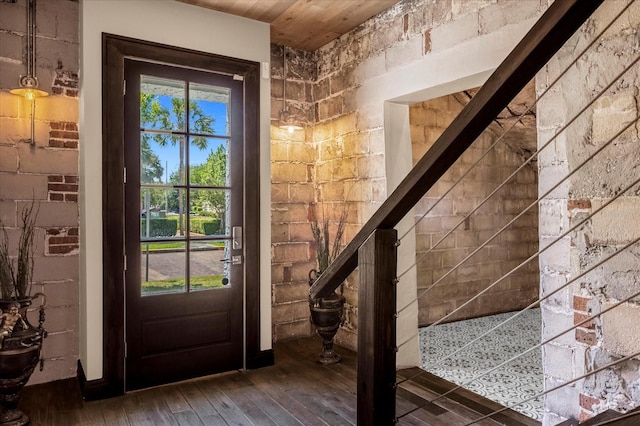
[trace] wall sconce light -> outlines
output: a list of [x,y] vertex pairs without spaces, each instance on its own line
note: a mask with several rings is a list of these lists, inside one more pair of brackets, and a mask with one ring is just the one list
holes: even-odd
[[36,4],[36,0],[28,0],[27,17],[27,75],[20,75],[19,88],[9,90],[11,94],[22,96],[31,102],[31,145],[35,144],[34,135],[35,107],[35,98],[47,96],[50,94],[45,91],[38,89],[38,81],[35,75],[35,52]]
[[280,113],[279,120],[279,128],[286,129],[289,133],[293,133],[296,130],[301,130],[304,128],[296,122],[295,118],[287,108],[286,93],[287,68],[286,57],[286,46],[283,46],[283,108]]

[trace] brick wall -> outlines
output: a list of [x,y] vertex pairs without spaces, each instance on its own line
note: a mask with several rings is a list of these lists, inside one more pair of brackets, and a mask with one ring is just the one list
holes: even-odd
[[[546,246],[598,210],[640,175],[637,165],[640,149],[637,123],[621,135],[583,168],[582,163],[627,124],[636,119],[638,110],[640,74],[637,65],[616,83],[547,148],[539,158],[540,191],[544,191],[569,172],[575,172],[566,184],[561,185],[543,201],[540,211],[540,246]],[[574,331],[563,335],[544,347],[545,385],[548,389],[640,351],[639,329],[640,307],[636,298],[591,321],[583,321],[637,292],[638,287],[640,247],[635,245],[573,283],[543,304],[543,337],[547,338],[580,323]],[[544,144],[619,73],[636,55],[636,41],[640,27],[640,6],[633,5],[587,54],[538,105],[538,144]],[[548,293],[583,273],[640,235],[640,204],[637,186],[585,222],[540,258],[542,292]],[[545,424],[554,424],[566,418],[586,419],[608,409],[624,411],[640,405],[639,361],[635,359],[605,370],[551,394],[545,400]],[[540,93],[591,39],[609,23],[625,3],[606,2],[587,23],[537,77],[537,89]]]
[[[34,199],[39,209],[37,222],[36,245],[33,291],[47,294],[47,305],[45,327],[50,334],[43,344],[44,371],[35,371],[29,383],[38,383],[75,376],[78,353],[78,277],[79,273],[78,212],[78,130],[77,126],[78,82],[78,3],[71,0],[49,0],[38,4],[36,25],[37,73],[41,88],[48,91],[52,96],[36,100],[35,143],[30,145],[30,107],[28,101],[9,94],[8,90],[16,86],[20,75],[25,73],[26,0],[20,0],[16,3],[0,2],[0,217],[11,233],[18,233],[16,227],[20,211]],[[31,313],[32,324],[37,322],[37,313]]]
[[[418,263],[418,294],[424,294],[419,300],[419,324],[424,326],[446,317],[445,322],[470,318],[522,309],[538,298],[539,289],[537,263],[532,261],[506,278],[500,277],[538,251],[537,207],[531,208],[500,235],[489,242],[455,271],[449,271],[483,244],[537,198],[537,177],[535,161],[524,167],[485,203],[465,219],[485,198],[519,167],[535,148],[535,114],[529,113],[483,158],[488,149],[514,121],[514,111],[526,111],[526,105],[532,106],[534,88],[532,83],[501,115],[499,119],[478,139],[416,206],[416,259]],[[445,96],[411,106],[410,113],[412,147],[414,164],[422,157],[468,101],[471,93],[467,92]],[[480,161],[453,191],[438,201],[476,161]],[[499,280],[499,282],[474,302],[465,305],[468,300]]]

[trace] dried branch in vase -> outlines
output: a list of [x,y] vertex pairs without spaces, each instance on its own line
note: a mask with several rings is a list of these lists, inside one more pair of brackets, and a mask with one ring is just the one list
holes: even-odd
[[28,206],[24,207],[21,214],[20,237],[17,249],[17,256],[12,256],[9,244],[9,238],[6,225],[0,221],[0,228],[2,231],[2,238],[0,238],[0,299],[5,300],[9,300],[22,299],[29,296],[31,287],[31,279],[33,275],[35,249],[34,244],[35,226],[38,210],[34,210],[35,206],[34,201]]
[[[318,270],[321,272],[325,271],[329,265],[333,262],[340,252],[342,237],[345,231],[347,216],[347,204],[343,202],[341,213],[337,220],[331,221],[327,209],[326,203],[314,203],[310,211],[310,224],[314,240],[316,246]],[[335,234],[332,239],[331,232],[332,226],[335,227]],[[321,217],[318,217],[318,207],[321,211]]]

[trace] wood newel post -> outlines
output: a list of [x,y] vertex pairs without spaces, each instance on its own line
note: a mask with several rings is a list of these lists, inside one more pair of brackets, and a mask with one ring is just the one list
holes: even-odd
[[361,426],[376,425],[390,425],[394,423],[395,417],[396,343],[396,324],[395,320],[396,298],[397,230],[376,229],[358,250],[359,286],[358,297],[357,410],[357,424]]

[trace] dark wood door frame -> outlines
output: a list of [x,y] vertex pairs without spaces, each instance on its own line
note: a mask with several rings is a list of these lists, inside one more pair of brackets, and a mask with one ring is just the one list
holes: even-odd
[[124,57],[130,57],[205,70],[209,70],[242,76],[245,83],[245,182],[255,182],[256,186],[245,192],[245,245],[257,249],[246,253],[245,264],[245,302],[246,316],[245,320],[246,346],[245,367],[250,369],[273,364],[273,351],[260,351],[260,310],[259,221],[259,141],[259,63],[174,47],[115,35],[103,34],[102,41],[103,72],[102,76],[103,98],[102,152],[103,180],[102,191],[103,239],[103,379],[86,381],[82,367],[79,362],[78,374],[85,398],[94,399],[124,394],[125,390],[125,297],[124,274],[124,107],[123,87],[124,73]]

